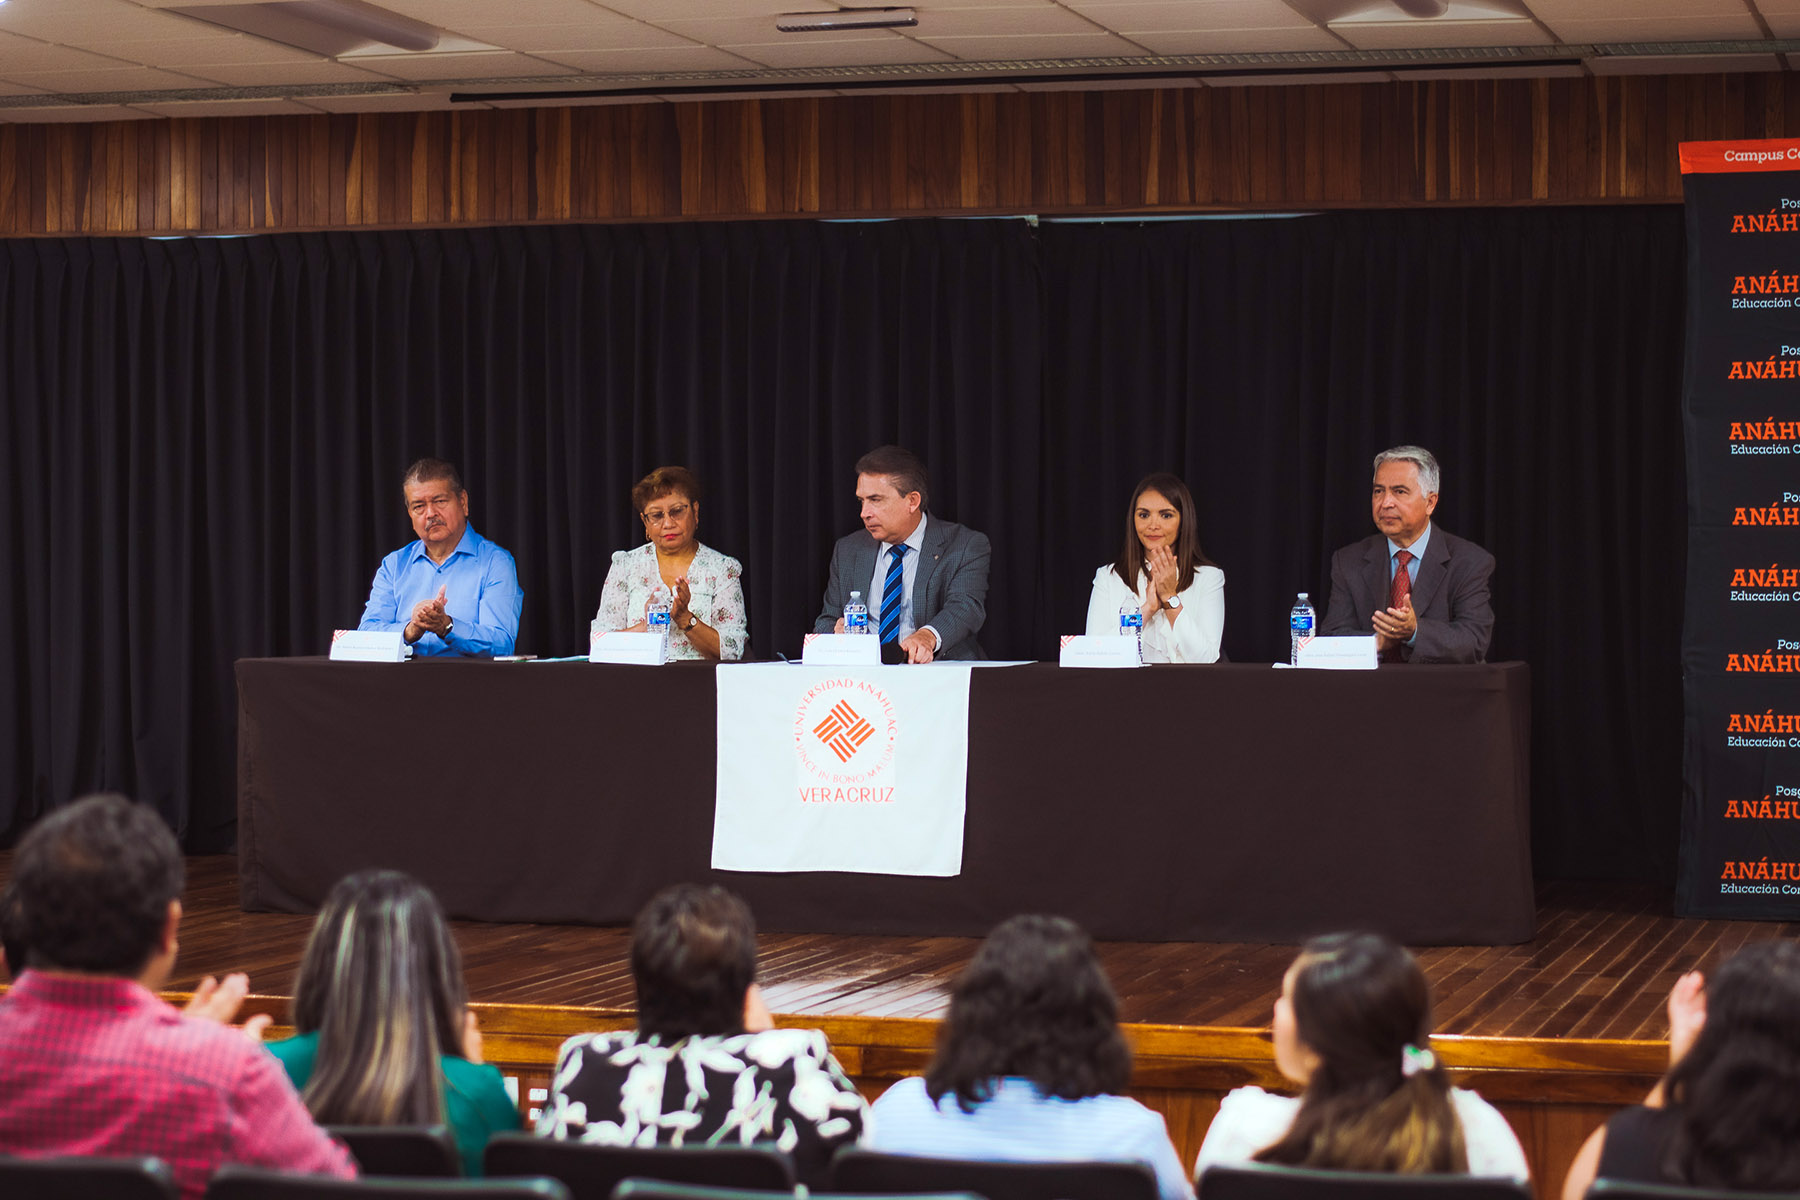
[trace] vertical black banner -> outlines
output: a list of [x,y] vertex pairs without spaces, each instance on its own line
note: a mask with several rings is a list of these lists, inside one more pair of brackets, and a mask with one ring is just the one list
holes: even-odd
[[1684,411],[1689,488],[1689,542],[1683,656],[1685,711],[1684,812],[1677,908],[1685,916],[1800,919],[1800,139],[1682,144],[1689,255],[1689,288]]

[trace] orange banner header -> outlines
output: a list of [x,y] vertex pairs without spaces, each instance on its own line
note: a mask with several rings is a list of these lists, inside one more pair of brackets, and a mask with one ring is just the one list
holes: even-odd
[[1681,173],[1722,173],[1800,170],[1800,140],[1783,138],[1731,141],[1689,142],[1679,144]]

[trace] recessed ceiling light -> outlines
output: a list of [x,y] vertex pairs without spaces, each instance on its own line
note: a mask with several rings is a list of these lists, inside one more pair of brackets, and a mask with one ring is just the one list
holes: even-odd
[[778,14],[776,24],[779,32],[822,32],[843,30],[915,27],[918,23],[916,11],[910,7],[881,7],[877,8],[850,8],[819,12],[807,12]]

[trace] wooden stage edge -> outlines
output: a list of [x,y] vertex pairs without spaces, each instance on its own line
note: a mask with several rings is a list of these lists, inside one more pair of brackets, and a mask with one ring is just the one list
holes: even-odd
[[[1664,997],[1681,972],[1716,962],[1747,942],[1800,934],[1800,924],[1681,920],[1672,916],[1667,893],[1636,885],[1542,883],[1538,890],[1538,935],[1518,946],[1421,948],[1416,952],[1433,986],[1437,1051],[1459,1086],[1475,1089],[1507,1115],[1525,1148],[1541,1195],[1554,1196],[1581,1141],[1615,1109],[1642,1099],[1666,1063]],[[1099,953],[1114,984],[1136,1057],[1132,1095],[1164,1115],[1182,1159],[1191,1163],[1223,1094],[1245,1084],[1283,1090],[1268,1035],[1270,1007],[1295,948],[1255,944],[1101,943]],[[763,934],[759,939],[759,979],[779,1024],[823,1029],[843,1066],[870,1098],[928,1064],[952,980],[978,944],[974,938]],[[504,924],[454,922],[487,1059],[518,1080],[520,1105],[529,1113],[542,1100],[560,1043],[573,1034],[633,1025],[628,929]],[[203,975],[246,970],[254,990],[246,1013],[269,1013],[281,1037],[309,916],[239,910],[235,858],[190,857],[179,963],[170,990],[185,993]],[[9,874],[11,854],[0,852],[0,882]]]

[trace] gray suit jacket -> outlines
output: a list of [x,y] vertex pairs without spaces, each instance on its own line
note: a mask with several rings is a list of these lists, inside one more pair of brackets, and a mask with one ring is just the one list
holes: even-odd
[[[911,602],[916,627],[932,626],[942,639],[936,659],[982,659],[986,657],[975,637],[984,622],[991,548],[986,535],[928,513],[928,521],[914,580]],[[832,632],[852,589],[868,595],[878,556],[884,545],[861,530],[841,538],[834,546],[822,610],[815,623],[815,633]]]
[[[1494,624],[1488,584],[1495,564],[1493,556],[1478,545],[1455,536],[1434,524],[1412,591],[1412,605],[1418,617],[1418,631],[1412,645],[1398,648],[1399,660],[1420,663],[1483,663]],[[1337,551],[1332,558],[1330,603],[1320,632],[1327,634],[1372,634],[1372,614],[1386,608],[1390,591],[1388,539],[1377,534]]]

